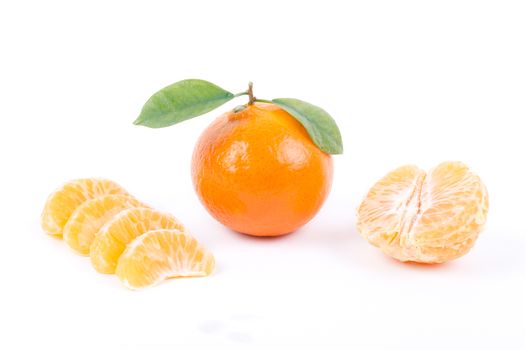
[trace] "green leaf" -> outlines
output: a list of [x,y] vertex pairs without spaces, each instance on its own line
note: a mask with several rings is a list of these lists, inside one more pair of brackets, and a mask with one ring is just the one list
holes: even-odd
[[235,95],[211,83],[203,80],[193,79],[188,79],[177,82],[162,89],[149,98],[143,107],[139,117],[135,120],[134,124],[155,128],[167,127],[206,113],[218,107],[232,99]]
[[278,98],[271,101],[282,108],[293,116],[304,126],[312,140],[322,151],[331,154],[343,154],[343,149],[342,138],[338,127],[334,119],[325,111],[321,108],[306,102],[297,99],[289,98]]

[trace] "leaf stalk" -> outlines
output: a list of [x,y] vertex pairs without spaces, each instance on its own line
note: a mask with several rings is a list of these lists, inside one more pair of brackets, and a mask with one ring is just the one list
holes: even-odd
[[248,105],[252,105],[256,100],[256,99],[253,94],[253,83],[250,81],[248,85],[248,88],[247,92],[249,97],[249,100]]

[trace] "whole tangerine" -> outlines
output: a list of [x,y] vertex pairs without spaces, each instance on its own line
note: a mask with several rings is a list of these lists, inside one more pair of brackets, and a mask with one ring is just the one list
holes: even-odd
[[330,155],[320,150],[312,141],[302,124],[276,104],[255,102],[226,113],[217,118],[202,134],[195,147],[192,160],[192,177],[195,189],[201,201],[211,215],[220,222],[233,230],[250,235],[259,236],[276,236],[291,233],[312,219],[322,206],[330,191],[333,175],[333,162]]

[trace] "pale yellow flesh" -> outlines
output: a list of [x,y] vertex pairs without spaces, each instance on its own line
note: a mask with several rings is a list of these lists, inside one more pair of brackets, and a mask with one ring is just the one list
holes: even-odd
[[105,273],[114,273],[116,268],[118,259],[126,248],[127,244],[131,243],[135,238],[149,231],[157,229],[176,229],[184,231],[184,227],[176,218],[169,214],[160,212],[149,208],[131,208],[123,211],[108,222],[100,229],[92,243],[90,250],[90,254],[92,265],[98,272]]
[[74,250],[81,255],[89,255],[91,245],[101,227],[107,222],[120,212],[126,209],[135,207],[144,206],[140,202],[135,199],[128,196],[118,195],[106,195],[91,199],[86,201],[75,210],[64,227],[63,234],[64,241]]
[[104,179],[90,178],[88,179],[80,179],[71,181],[66,183],[53,192],[48,198],[41,216],[41,224],[44,231],[51,235],[61,236],[64,228],[69,219],[78,206],[82,204],[86,201],[101,196],[114,194],[129,195],[126,190],[116,183],[110,180]]
[[399,168],[388,174],[374,185],[358,209],[357,227],[361,235],[388,255],[402,261],[412,261],[426,263],[440,263],[457,258],[467,253],[473,245],[485,223],[488,210],[488,195],[485,187],[477,175],[473,174],[464,164],[457,162],[446,162],[439,165],[428,174],[414,166],[406,166]]
[[135,289],[143,288],[155,285],[168,278],[181,277],[192,277],[207,276],[212,272],[215,262],[212,254],[192,237],[176,229],[163,229],[150,231],[138,237],[128,245],[125,251],[119,258],[116,273],[120,279],[128,288]]

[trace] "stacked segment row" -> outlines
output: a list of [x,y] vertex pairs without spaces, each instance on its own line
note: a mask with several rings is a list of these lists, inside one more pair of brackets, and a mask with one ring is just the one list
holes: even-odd
[[187,233],[183,225],[172,215],[154,210],[133,197],[124,189],[113,181],[105,179],[80,179],[67,182],[49,196],[42,214],[42,226],[45,232],[51,235],[63,237],[65,242],[77,253],[85,256],[89,255],[94,268],[101,273],[115,273],[126,286],[133,289],[142,288],[156,284],[167,278],[174,277],[201,276],[209,275],[214,267],[214,259],[212,254]]

